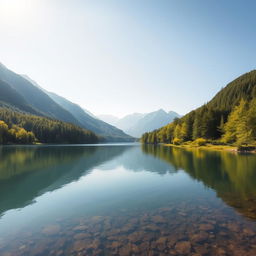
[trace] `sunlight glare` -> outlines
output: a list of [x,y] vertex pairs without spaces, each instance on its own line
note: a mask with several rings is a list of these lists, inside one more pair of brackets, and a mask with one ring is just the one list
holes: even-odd
[[23,22],[22,23],[26,22],[30,20],[31,16],[35,10],[35,7],[38,2],[37,0],[0,0],[0,21],[10,25],[16,24],[19,25],[19,22]]

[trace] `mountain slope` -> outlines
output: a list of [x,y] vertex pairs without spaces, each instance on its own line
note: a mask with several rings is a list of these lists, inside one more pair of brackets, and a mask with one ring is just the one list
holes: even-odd
[[188,141],[194,140],[201,138],[208,140],[218,140],[222,143],[236,143],[240,145],[243,144],[254,143],[256,139],[256,69],[239,77],[230,83],[216,94],[211,101],[195,110],[191,111],[183,117],[153,132],[144,134],[142,137],[142,141],[146,143],[156,143],[160,142],[169,143],[175,143],[179,144]]
[[103,115],[98,115],[97,118],[101,120],[114,126],[116,126],[117,123],[120,119],[117,117],[112,115],[102,114]]
[[48,95],[56,102],[61,106],[72,114],[81,124],[84,128],[88,129],[105,138],[109,141],[133,141],[134,139],[130,136],[126,134],[121,130],[100,120],[93,117],[87,113],[78,105],[54,93],[48,92]]
[[138,121],[142,119],[146,114],[138,113],[132,113],[134,114],[127,115],[124,117],[118,120],[118,123],[117,121],[116,126],[125,131],[128,132],[130,129],[131,128],[136,125]]
[[145,114],[139,113],[135,113],[131,114],[119,119],[116,117],[109,115],[103,115],[97,116],[103,120],[107,121],[107,120],[117,127],[121,129],[126,133],[137,138],[141,136],[143,133],[152,131],[153,130],[157,129],[164,125],[168,124],[176,118],[180,117],[180,115],[175,112],[172,111],[168,112],[168,113],[161,109],[160,110]]
[[211,107],[224,110],[229,111],[236,105],[238,105],[241,99],[250,100],[255,97],[256,97],[256,70],[252,71],[244,74],[239,77],[230,83],[216,94],[215,96],[207,105]]
[[[45,116],[63,121],[72,123],[76,125],[80,125],[80,124],[71,113],[64,109],[54,101],[44,92],[22,76],[15,73],[11,71],[4,66],[0,64],[0,79],[7,83],[21,95],[32,107],[36,111],[41,114]],[[25,109],[20,109],[30,113],[34,114],[34,112],[30,112],[27,108]]]
[[141,118],[132,126],[129,129],[125,130],[127,133],[132,135],[136,137],[140,137],[143,133],[155,130],[173,121],[174,119],[175,118],[180,116],[177,113],[173,112],[168,112],[170,113],[165,112],[162,108],[160,110],[146,114]]
[[122,131],[94,117],[79,106],[57,95],[48,93],[34,81],[25,75],[19,75],[6,68],[4,65],[0,64],[0,106],[11,108],[15,111],[21,111],[32,114],[48,117],[73,124],[92,131],[96,133],[108,141],[133,141],[133,138]]
[[17,108],[25,111],[30,113],[39,115],[40,113],[34,109],[33,108],[25,99],[22,95],[21,95],[7,83],[1,80],[0,81],[0,102],[5,105],[11,108]]

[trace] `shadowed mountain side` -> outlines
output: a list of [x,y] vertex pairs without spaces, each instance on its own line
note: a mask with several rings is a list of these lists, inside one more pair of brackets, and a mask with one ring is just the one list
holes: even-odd
[[20,94],[13,88],[7,83],[1,80],[0,81],[0,103],[1,101],[3,105],[6,104],[11,108],[15,108],[18,109],[37,115],[41,115],[43,114],[38,111],[37,111],[26,101],[24,97]]
[[220,151],[214,151],[195,149],[188,150],[179,148],[147,145],[141,147],[145,153],[153,155],[167,162],[177,170],[182,169],[188,173],[192,178],[202,182],[206,186],[215,190],[218,196],[230,206],[236,209],[240,213],[247,217],[256,219],[256,172],[256,157],[251,154],[235,154],[230,152]]
[[[21,208],[27,205],[32,204],[35,198],[47,192],[55,190],[65,185],[77,180],[91,169],[125,152],[130,146],[115,147],[117,146],[99,147],[92,147],[70,146],[65,147],[51,146],[47,146],[29,147],[2,147],[0,150],[1,154],[0,173],[0,216],[6,211],[12,209]],[[8,193],[8,199],[5,197]]]
[[102,136],[103,137],[108,141],[117,142],[122,141],[122,142],[126,141],[127,142],[134,141],[134,138],[126,134],[121,130],[105,122],[94,117],[87,113],[78,105],[54,93],[48,92],[47,92],[50,97],[57,103],[72,114],[77,120],[81,123],[82,127],[92,131],[98,135]]
[[[29,112],[30,113],[35,114],[35,111],[40,113],[45,116],[63,121],[72,123],[76,125],[81,125],[75,117],[70,113],[59,105],[54,101],[42,90],[36,86],[30,81],[8,69],[4,66],[0,64],[0,79],[8,84],[17,92],[18,96],[22,96],[29,104],[33,110],[29,111],[27,107],[20,106],[20,110]],[[11,103],[9,102],[5,100],[6,103]],[[19,104],[19,102],[16,103]]]

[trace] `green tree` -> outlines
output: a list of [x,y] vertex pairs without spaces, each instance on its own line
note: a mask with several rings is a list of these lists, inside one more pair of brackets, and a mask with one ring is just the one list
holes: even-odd
[[0,121],[0,144],[2,144],[6,143],[6,139],[8,130],[8,126],[4,121]]

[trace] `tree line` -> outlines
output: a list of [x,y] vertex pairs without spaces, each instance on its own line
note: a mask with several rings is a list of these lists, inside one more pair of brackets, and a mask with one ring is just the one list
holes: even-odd
[[206,105],[205,105],[197,110],[191,112],[182,118],[176,119],[171,123],[155,131],[143,134],[141,141],[144,143],[158,144],[156,143],[166,143],[181,144],[190,141],[206,141],[227,144],[246,145],[255,143],[256,139],[256,98],[250,101],[247,101],[243,99],[240,102],[229,114],[225,111],[218,110]]
[[168,143],[181,144],[190,141],[195,141],[199,144],[207,143],[207,141],[215,143],[223,143],[240,145],[247,144],[254,144],[256,140],[256,69],[239,77],[222,89],[211,101],[199,108],[189,113],[180,119],[176,119],[171,123],[155,131],[143,134],[141,141],[144,143],[151,143],[155,144],[160,143]]
[[18,112],[14,111],[4,108],[0,108],[0,144],[28,144],[37,142],[44,143],[72,143],[76,144],[85,143],[98,143],[98,137],[92,132],[79,127],[72,124],[44,117],[36,116]]

